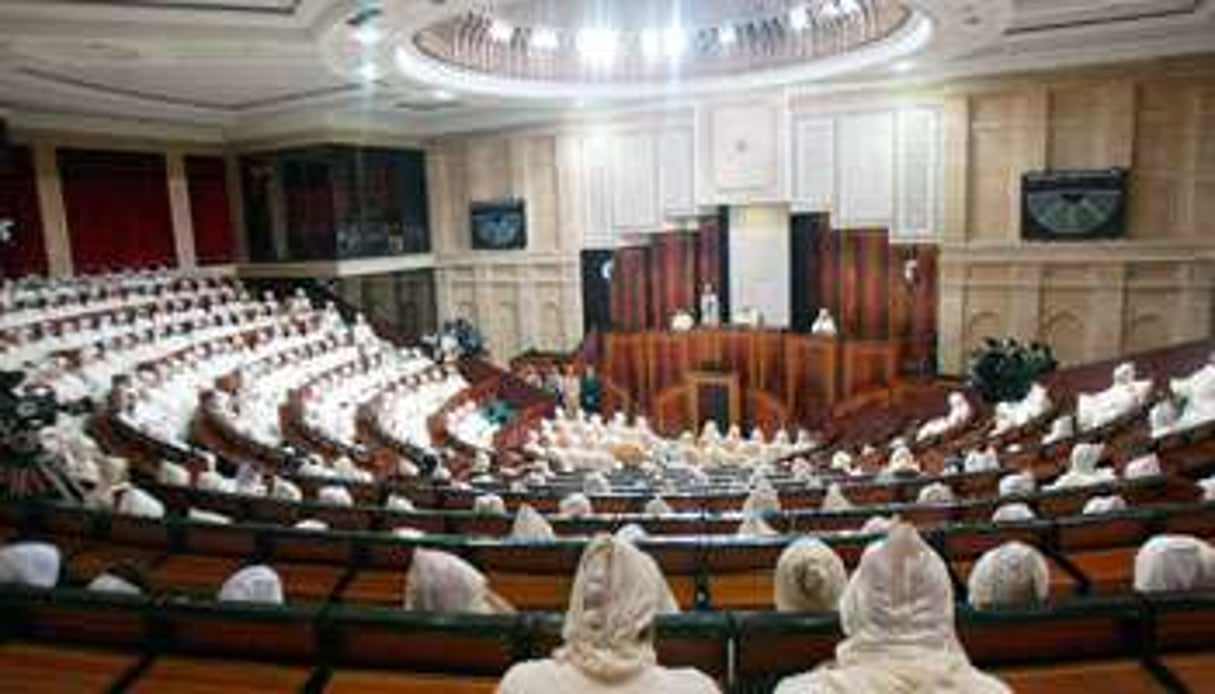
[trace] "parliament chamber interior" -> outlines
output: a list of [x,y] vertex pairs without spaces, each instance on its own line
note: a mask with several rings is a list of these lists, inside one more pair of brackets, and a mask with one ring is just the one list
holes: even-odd
[[0,3],[0,692],[372,692],[1125,693],[1215,691],[1215,1],[1190,0],[9,0]]

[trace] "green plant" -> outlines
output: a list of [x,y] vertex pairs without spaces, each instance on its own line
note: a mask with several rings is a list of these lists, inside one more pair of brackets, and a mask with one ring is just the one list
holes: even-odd
[[968,368],[968,383],[978,391],[987,403],[1018,401],[1025,397],[1034,383],[1045,374],[1055,371],[1057,363],[1049,346],[1036,342],[1026,346],[1012,338],[998,339],[986,336],[983,347],[971,352]]

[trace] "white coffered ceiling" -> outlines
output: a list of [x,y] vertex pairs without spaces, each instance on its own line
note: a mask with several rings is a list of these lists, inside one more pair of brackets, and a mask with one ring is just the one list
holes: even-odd
[[[457,19],[469,3],[455,0],[0,0],[0,111],[18,126],[50,127],[89,122],[102,129],[118,124],[211,139],[256,138],[280,132],[365,129],[416,137],[550,119],[602,105],[625,106],[654,99],[654,95],[624,87],[590,94],[573,90],[479,89],[458,71],[401,73],[392,52],[414,39],[406,34],[432,21]],[[910,55],[891,55],[817,74],[809,70],[780,82],[796,89],[831,90],[866,84],[922,83],[941,78],[1202,52],[1215,48],[1215,0],[905,0],[931,27],[931,36]],[[547,0],[479,0],[478,5],[515,21],[541,21],[569,4]],[[352,39],[348,19],[370,9],[383,9],[387,32],[376,48],[364,48]],[[696,4],[695,17],[727,17],[789,4],[784,0],[713,0]],[[647,9],[657,17],[682,0],[629,0],[631,17]],[[714,89],[754,89],[759,83],[740,73]],[[368,84],[359,68],[369,60],[379,61],[376,79]],[[689,92],[672,83],[664,99],[689,98]],[[584,13],[592,0],[578,0]]]

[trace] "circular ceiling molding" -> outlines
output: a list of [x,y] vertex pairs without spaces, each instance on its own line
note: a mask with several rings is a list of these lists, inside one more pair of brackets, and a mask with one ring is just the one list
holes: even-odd
[[899,60],[923,49],[933,37],[933,18],[914,7],[918,0],[449,0],[442,4],[386,3],[372,16],[346,17],[329,32],[326,52],[336,69],[369,82],[401,81],[472,94],[525,99],[615,100],[758,88],[823,79]]

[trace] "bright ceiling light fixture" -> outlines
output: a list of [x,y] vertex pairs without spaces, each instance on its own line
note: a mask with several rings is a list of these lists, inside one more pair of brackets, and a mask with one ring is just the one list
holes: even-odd
[[717,36],[719,44],[723,46],[732,46],[737,42],[738,36],[736,28],[732,25],[724,25],[718,29]]
[[647,29],[642,32],[640,40],[641,50],[644,57],[648,60],[652,60],[658,57],[661,51],[662,41],[662,37],[660,31],[656,29]]
[[796,31],[801,31],[807,28],[809,24],[809,13],[805,6],[799,6],[792,8],[789,12],[789,23],[792,29]]
[[445,102],[454,100],[455,96],[453,93],[447,90],[439,88],[431,91],[431,96],[435,101]]
[[577,34],[577,48],[581,56],[589,62],[602,65],[610,63],[614,60],[617,49],[617,34],[614,30],[607,28],[584,28]]
[[494,19],[491,23],[488,32],[491,39],[496,42],[501,43],[506,43],[510,41],[514,33],[514,27],[508,23],[501,20]]
[[354,39],[360,44],[365,47],[372,47],[378,44],[383,38],[383,34],[378,25],[372,22],[368,22],[357,27],[353,32]]
[[533,49],[541,51],[556,51],[559,47],[559,39],[556,31],[547,27],[536,27],[531,34],[530,44]]
[[357,71],[359,77],[365,82],[374,82],[380,78],[382,73],[379,67],[374,63],[369,62],[361,64]]
[[861,12],[862,9],[857,0],[836,0],[836,3],[843,14],[855,14]]
[[688,43],[687,35],[681,27],[677,26],[673,26],[663,30],[663,48],[668,58],[674,59],[678,58],[686,51]]

